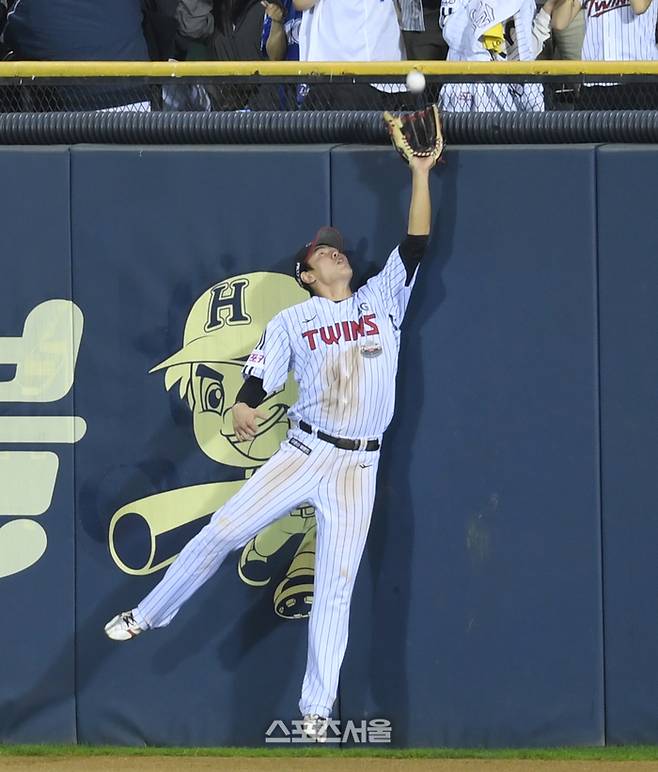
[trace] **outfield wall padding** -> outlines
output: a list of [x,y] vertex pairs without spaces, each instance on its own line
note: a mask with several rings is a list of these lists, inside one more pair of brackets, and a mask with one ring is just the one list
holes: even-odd
[[[73,389],[64,385],[72,354],[67,344],[66,317],[72,320],[69,149],[63,148],[0,148],[4,182],[0,189],[0,218],[2,235],[0,297],[0,604],[3,619],[2,652],[0,659],[0,738],[2,742],[76,742],[75,621],[76,596],[74,462],[75,445],[68,441],[67,424],[76,413]],[[45,442],[45,421],[51,418],[63,421],[52,442]],[[62,305],[52,306],[53,299],[59,299]]]
[[[430,255],[420,274],[403,342],[396,417],[387,437],[378,507],[354,608],[354,636],[341,684],[341,708],[352,714],[391,715],[403,744],[430,746],[597,744],[603,741],[596,341],[594,156],[591,149],[559,148],[545,150],[501,148],[496,151],[453,149],[434,181],[435,217]],[[409,188],[406,170],[398,164],[388,169],[388,150],[339,149],[332,154],[333,215],[350,232],[372,234],[363,252],[383,256],[398,234]],[[556,216],[569,249],[547,235],[549,221]],[[394,192],[381,202],[381,175]],[[351,207],[346,190],[363,206]]]
[[[102,625],[115,613],[136,604],[209,517],[274,451],[286,432],[285,407],[295,399],[292,381],[280,395],[266,431],[246,449],[233,443],[227,413],[241,383],[241,366],[271,315],[306,296],[291,277],[292,255],[324,223],[343,230],[358,282],[373,274],[406,231],[410,176],[391,148],[347,146],[265,147],[77,147],[1,150],[13,187],[0,194],[4,280],[0,286],[0,417],[70,417],[69,433],[47,447],[59,457],[57,484],[47,511],[33,517],[11,510],[0,521],[42,523],[49,541],[31,566],[11,572],[30,537],[0,542],[0,599],[11,624],[5,634],[0,696],[0,732],[4,742],[67,742],[206,746],[263,744],[273,720],[294,720],[306,658],[306,614],[312,601],[314,512],[302,507],[260,535],[247,551],[234,553],[169,626],[120,645],[105,638]],[[656,301],[651,168],[657,149],[584,147],[450,147],[431,180],[434,208],[432,236],[404,324],[395,418],[385,438],[373,522],[352,605],[350,638],[334,713],[342,722],[387,718],[395,746],[536,746],[658,741],[651,714],[658,690],[650,658],[658,643],[652,556],[656,406]],[[15,358],[25,319],[33,310],[57,299],[68,305],[45,306],[52,315],[68,308],[70,324],[39,323],[52,332],[31,349],[20,400],[7,401],[22,374]],[[76,364],[74,386],[50,402],[37,401],[43,384],[56,382],[53,357]],[[15,509],[34,499],[31,474],[18,485],[6,473],[0,503]],[[0,465],[19,450],[44,451],[49,436],[25,448],[0,420]]]
[[652,174],[658,161],[657,148],[602,147],[597,154],[598,246],[599,250],[601,442],[605,652],[606,656],[607,737],[614,744],[647,744],[656,743],[656,701],[658,697],[658,673],[654,664],[658,642],[658,621],[656,544],[658,540],[658,476],[656,472],[658,453],[658,265],[656,258],[658,247],[653,202],[656,184]]

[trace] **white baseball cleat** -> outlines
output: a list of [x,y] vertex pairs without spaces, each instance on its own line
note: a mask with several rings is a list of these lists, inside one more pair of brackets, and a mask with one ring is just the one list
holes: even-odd
[[112,640],[123,641],[129,640],[137,636],[143,631],[134,618],[132,611],[125,611],[115,616],[105,625],[104,630],[107,636]]
[[303,722],[303,730],[304,738],[310,742],[326,743],[327,739],[327,733],[329,725],[329,719],[325,717],[315,714],[304,715]]

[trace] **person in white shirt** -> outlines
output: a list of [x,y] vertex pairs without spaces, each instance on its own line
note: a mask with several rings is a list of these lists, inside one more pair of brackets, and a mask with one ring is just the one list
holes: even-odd
[[[293,0],[294,7],[303,12],[300,30],[300,61],[335,61],[354,62],[399,61],[405,58],[405,50],[394,0]],[[336,83],[329,86],[318,86],[312,87],[305,103],[307,107],[318,109],[395,109],[396,104],[386,97],[404,89],[390,84],[372,83],[342,84]]]

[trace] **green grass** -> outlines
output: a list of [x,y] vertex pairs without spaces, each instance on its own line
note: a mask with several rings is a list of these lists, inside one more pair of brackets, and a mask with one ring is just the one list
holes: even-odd
[[0,756],[49,756],[72,757],[99,756],[168,756],[191,757],[318,757],[322,756],[361,757],[379,757],[403,759],[419,758],[440,759],[515,759],[560,760],[653,761],[658,760],[658,746],[573,747],[540,749],[459,749],[437,748],[403,749],[377,748],[373,747],[361,748],[285,747],[242,748],[238,747],[210,748],[188,748],[63,745],[0,745]]

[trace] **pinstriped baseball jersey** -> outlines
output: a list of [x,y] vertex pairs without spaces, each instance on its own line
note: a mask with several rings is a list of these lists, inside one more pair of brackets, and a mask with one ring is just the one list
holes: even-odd
[[[210,522],[184,548],[155,588],[131,612],[141,630],[166,626],[174,618],[185,601],[215,573],[230,551],[244,545],[264,528],[304,501],[315,507],[317,529],[313,605],[309,621],[307,662],[299,706],[303,715],[330,716],[336,698],[340,668],[348,641],[350,602],[366,540],[374,504],[379,448],[347,450],[293,425],[279,450],[213,516]],[[379,438],[392,418],[401,328],[416,274],[408,281],[407,270],[396,246],[381,271],[348,299],[334,302],[317,296],[275,315],[246,363],[243,374],[262,378],[264,390],[270,394],[283,386],[291,369],[299,385],[299,397],[288,413],[293,421],[304,420],[329,434],[351,439]]]
[[630,4],[630,0],[587,0],[583,5],[583,11],[586,16],[586,27],[582,53],[582,60],[606,60],[613,61],[636,60],[658,60],[658,49],[656,45],[656,24],[658,16],[658,3],[654,0],[643,14],[636,14]]
[[279,313],[269,323],[259,344],[250,356],[243,371],[245,377],[252,375],[263,379],[263,388],[268,394],[282,388],[291,369],[298,384],[298,400],[287,413],[294,423],[302,420],[331,435],[355,439],[380,437],[392,419],[395,397],[395,382],[400,342],[400,328],[413,286],[413,278],[408,287],[406,270],[396,246],[383,269],[349,298],[336,302],[316,296]]

